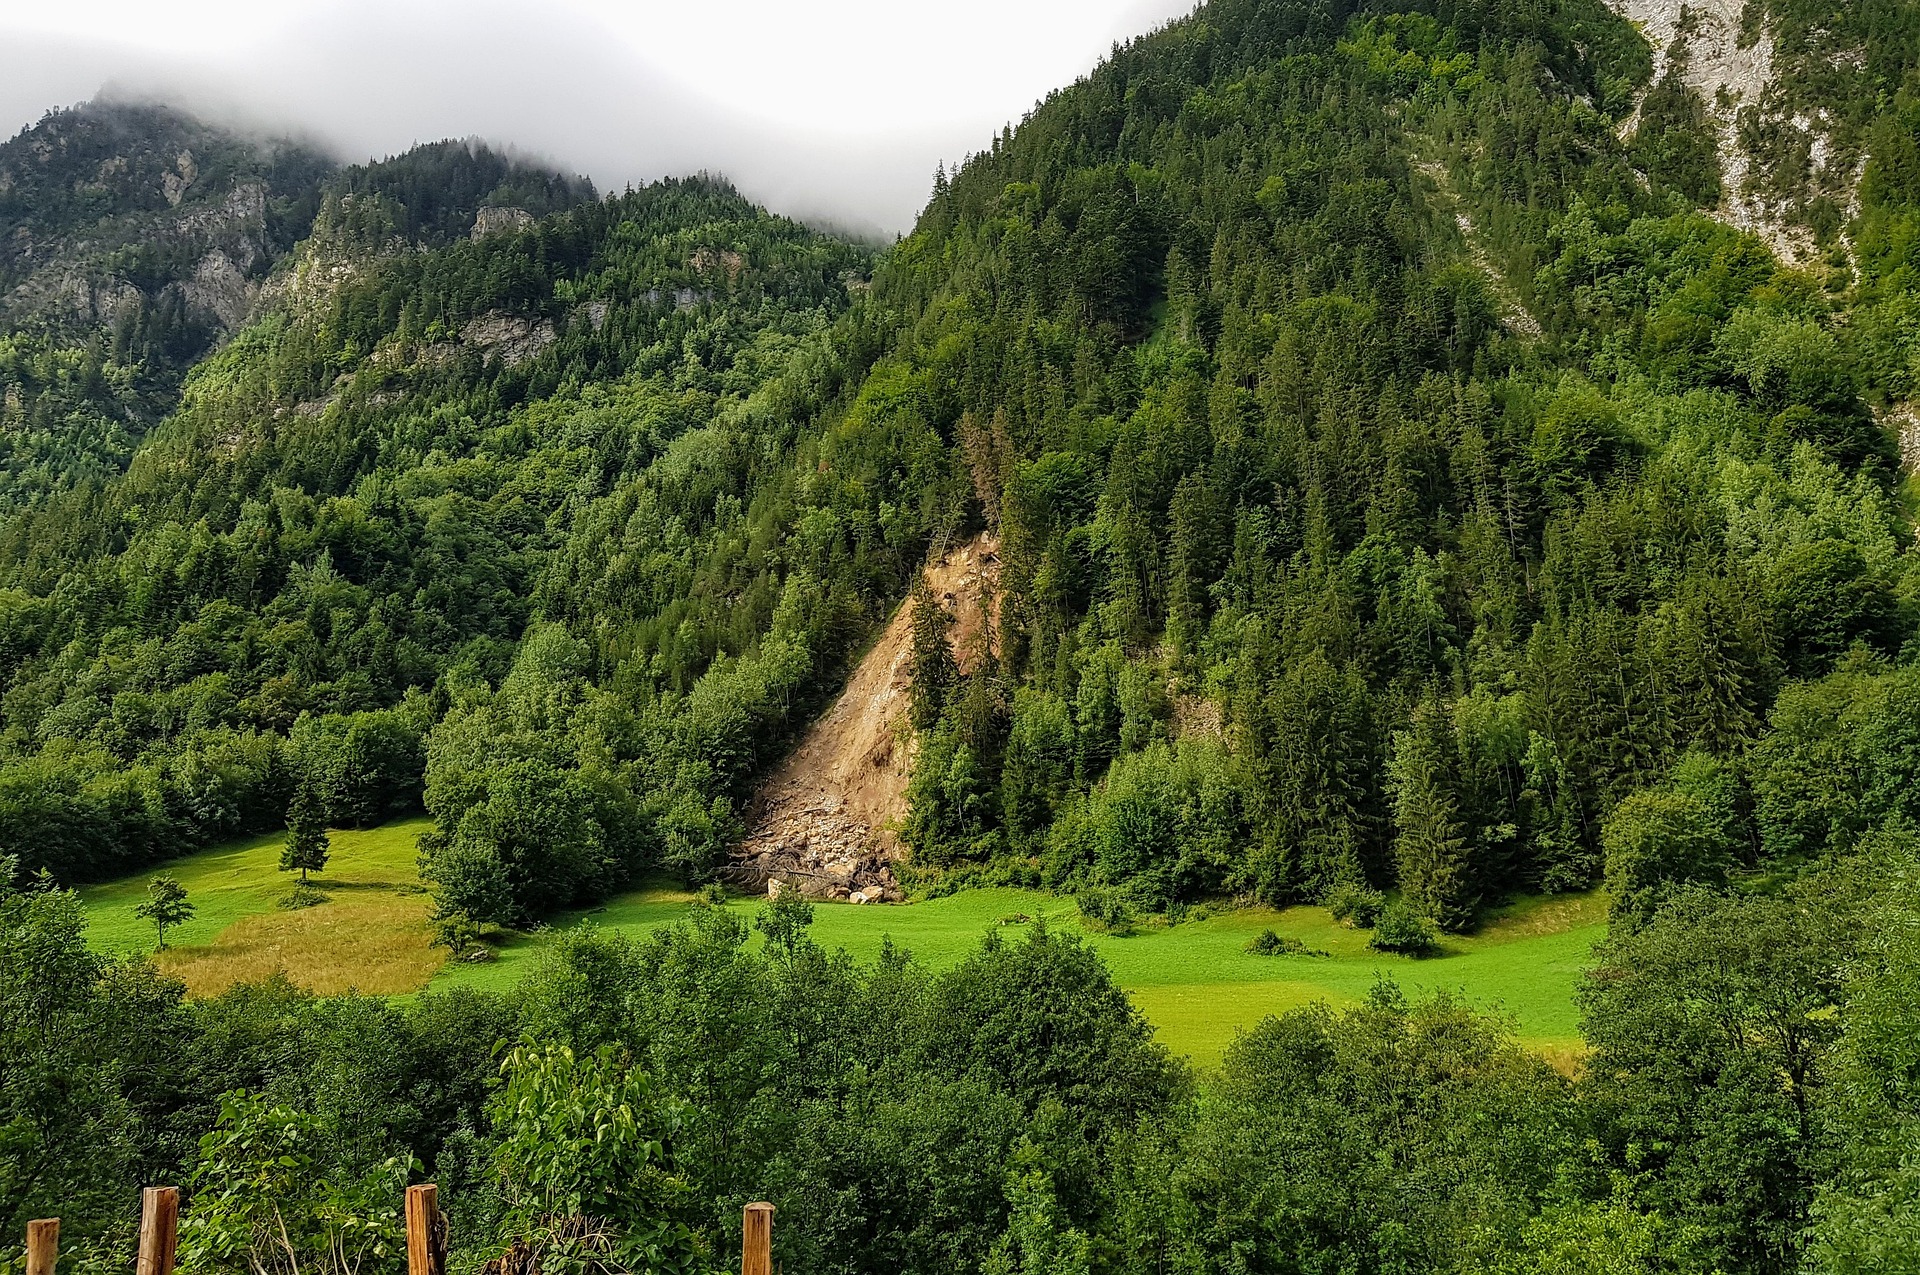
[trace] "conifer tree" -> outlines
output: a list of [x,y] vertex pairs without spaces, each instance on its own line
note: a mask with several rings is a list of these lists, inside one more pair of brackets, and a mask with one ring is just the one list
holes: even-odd
[[1445,706],[1430,698],[1416,709],[1413,727],[1395,735],[1391,772],[1397,833],[1394,846],[1401,888],[1408,899],[1445,929],[1460,930],[1471,922],[1478,899],[1468,836],[1448,776],[1458,760],[1450,714]]
[[281,871],[300,871],[302,886],[306,886],[309,872],[323,870],[329,857],[330,842],[319,807],[310,786],[304,782],[300,785],[288,814],[287,831],[279,865]]
[[910,598],[911,650],[911,717],[916,730],[928,731],[942,716],[948,692],[958,678],[958,669],[948,636],[954,618],[934,595],[923,575],[914,584]]

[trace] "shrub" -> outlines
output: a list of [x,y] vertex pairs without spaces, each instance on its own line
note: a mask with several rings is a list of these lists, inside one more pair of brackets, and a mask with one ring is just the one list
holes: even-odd
[[278,900],[278,907],[285,910],[299,910],[319,905],[329,901],[329,896],[321,891],[308,885],[297,885]]
[[1126,936],[1134,933],[1136,919],[1133,907],[1121,891],[1110,887],[1090,886],[1081,889],[1076,895],[1076,902],[1084,920],[1090,928],[1116,936]]
[[464,912],[452,911],[436,917],[434,921],[434,945],[447,948],[456,959],[480,946],[480,930],[476,922]]
[[1373,928],[1379,920],[1384,903],[1383,894],[1358,882],[1342,881],[1331,888],[1325,897],[1324,904],[1330,911],[1334,919],[1353,928],[1364,929]]
[[1403,901],[1395,900],[1381,908],[1369,946],[1376,950],[1413,956],[1428,955],[1437,948],[1437,934],[1431,922]]
[[1272,955],[1327,956],[1326,952],[1308,948],[1303,941],[1295,937],[1278,935],[1273,929],[1266,929],[1249,941],[1244,950],[1254,955]]

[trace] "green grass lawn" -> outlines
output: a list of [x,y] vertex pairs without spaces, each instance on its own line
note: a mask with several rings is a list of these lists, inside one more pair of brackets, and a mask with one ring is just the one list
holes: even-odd
[[[152,927],[133,915],[151,876],[165,870],[180,879],[197,909],[195,919],[173,931],[159,963],[202,995],[282,969],[295,981],[325,994],[353,988],[383,995],[464,986],[505,990],[524,976],[555,930],[587,923],[635,936],[684,918],[691,895],[662,885],[629,892],[592,911],[567,914],[541,933],[505,935],[492,964],[448,964],[428,943],[428,900],[418,887],[414,843],[429,821],[415,818],[370,830],[331,832],[332,860],[314,883],[331,898],[321,906],[289,912],[275,906],[293,880],[278,870],[281,834],[209,849],[118,882],[82,890],[94,945],[115,952],[153,949]],[[1580,1048],[1573,994],[1591,949],[1604,932],[1605,902],[1598,894],[1518,901],[1497,914],[1472,937],[1449,937],[1436,957],[1418,960],[1372,952],[1363,933],[1343,928],[1319,907],[1233,910],[1175,926],[1149,926],[1131,937],[1092,936],[1090,940],[1168,1046],[1203,1063],[1217,1060],[1236,1032],[1271,1014],[1319,999],[1350,1004],[1385,975],[1415,994],[1444,989],[1509,1016],[1519,1037],[1553,1057],[1571,1058]],[[888,937],[935,969],[959,961],[1007,917],[1023,914],[1079,931],[1079,915],[1072,901],[1032,891],[992,888],[904,906],[815,905],[816,941],[869,961]],[[1329,956],[1257,956],[1244,951],[1249,939],[1269,927]],[[742,896],[726,904],[745,918],[757,914],[763,900]]]
[[[1322,907],[1247,908],[1169,927],[1148,928],[1130,937],[1093,936],[1090,941],[1169,1046],[1202,1062],[1216,1061],[1236,1032],[1273,1013],[1323,998],[1340,1004],[1358,1001],[1383,974],[1415,994],[1444,989],[1508,1016],[1522,1039],[1554,1056],[1570,1056],[1580,1049],[1573,993],[1593,945],[1604,933],[1605,902],[1597,894],[1515,902],[1470,937],[1448,937],[1439,956],[1418,960],[1372,952],[1364,934],[1338,925]],[[813,933],[819,943],[871,960],[886,936],[935,969],[957,962],[1006,917],[1022,914],[1078,930],[1078,911],[1071,901],[1032,891],[990,888],[900,907],[816,903]],[[556,929],[585,923],[636,935],[684,916],[689,894],[654,887],[621,896],[600,909],[559,918]],[[537,934],[506,937],[493,964],[445,966],[433,985],[506,988],[521,978],[548,937]],[[1244,951],[1248,940],[1265,928],[1298,938],[1327,957],[1259,957]],[[758,912],[762,901],[741,896],[726,905],[746,916]]]
[[431,948],[426,922],[430,902],[418,882],[416,841],[431,822],[420,817],[366,830],[331,830],[328,866],[311,881],[329,900],[321,905],[288,912],[276,906],[298,879],[277,869],[284,835],[279,833],[220,846],[151,868],[117,882],[80,890],[89,918],[89,939],[96,947],[118,953],[153,950],[156,935],[150,923],[134,915],[151,877],[165,872],[179,879],[197,912],[191,920],[168,931],[168,949],[156,956],[162,968],[181,977],[195,994],[211,994],[237,981],[260,979],[282,970],[297,982],[326,994],[354,988],[378,994],[405,991],[422,985],[442,962],[442,954]]

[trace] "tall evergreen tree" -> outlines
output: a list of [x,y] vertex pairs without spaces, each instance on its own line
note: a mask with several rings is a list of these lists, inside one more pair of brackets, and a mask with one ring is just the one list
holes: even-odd
[[917,577],[910,596],[911,653],[910,666],[911,690],[911,716],[916,729],[927,731],[938,721],[944,711],[949,690],[958,679],[958,669],[949,637],[954,617],[934,594],[925,577]]
[[288,814],[287,831],[279,865],[281,871],[300,871],[302,886],[307,884],[309,872],[322,871],[329,859],[330,843],[319,804],[309,784],[301,782]]
[[1479,899],[1469,837],[1450,778],[1458,769],[1459,759],[1450,712],[1434,698],[1417,707],[1412,728],[1396,733],[1390,767],[1396,829],[1394,851],[1401,887],[1407,898],[1445,929],[1460,930],[1471,924]]

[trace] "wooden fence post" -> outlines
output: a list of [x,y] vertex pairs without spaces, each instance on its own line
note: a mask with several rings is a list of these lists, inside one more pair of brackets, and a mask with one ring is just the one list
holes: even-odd
[[771,1252],[771,1237],[774,1206],[766,1202],[747,1203],[743,1211],[743,1226],[742,1275],[773,1275]]
[[27,1226],[25,1275],[54,1275],[58,1251],[59,1218],[31,1220]]
[[406,1221],[408,1256],[408,1275],[445,1275],[445,1232],[437,1205],[437,1187],[433,1184],[409,1186],[406,1195]]
[[178,1188],[170,1187],[145,1187],[142,1202],[142,1214],[138,1250],[137,1275],[172,1275],[175,1259],[178,1223]]

